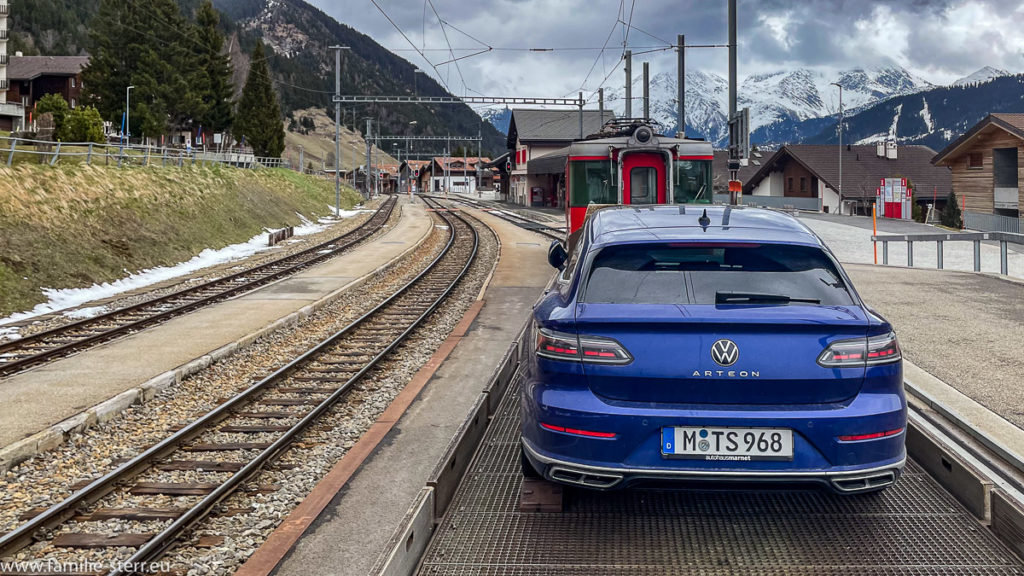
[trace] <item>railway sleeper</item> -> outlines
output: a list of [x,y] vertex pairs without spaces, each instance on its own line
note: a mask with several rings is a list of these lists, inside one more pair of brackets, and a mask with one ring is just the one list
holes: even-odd
[[156,469],[163,471],[178,471],[197,470],[213,472],[236,472],[244,466],[244,463],[240,462],[208,461],[198,460],[175,460],[156,464]]

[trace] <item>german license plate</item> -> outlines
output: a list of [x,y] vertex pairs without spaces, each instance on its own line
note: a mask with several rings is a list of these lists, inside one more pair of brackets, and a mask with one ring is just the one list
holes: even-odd
[[662,431],[662,453],[664,457],[718,461],[789,461],[793,459],[793,442],[791,429],[773,428],[694,427],[665,427]]

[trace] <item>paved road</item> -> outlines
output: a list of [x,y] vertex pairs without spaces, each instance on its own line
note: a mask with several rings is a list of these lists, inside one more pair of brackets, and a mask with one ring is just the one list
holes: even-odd
[[[801,214],[800,219],[819,235],[832,249],[843,263],[874,263],[874,254],[870,218],[829,215]],[[944,243],[944,267],[950,270],[973,271],[973,242],[948,242]],[[958,234],[936,227],[910,222],[879,220],[879,234],[951,233]],[[935,269],[937,263],[936,242],[921,242],[914,245],[914,267]],[[998,244],[983,244],[982,249],[982,272],[998,273],[1001,266]],[[1024,279],[1024,252],[1010,252],[1008,259],[1009,274],[1014,277]],[[895,265],[907,265],[906,243],[894,242],[889,245],[889,263]],[[878,245],[878,261],[883,262],[882,246]]]
[[1021,359],[1020,346],[1024,339],[1024,283],[971,273],[896,268],[854,264],[845,266],[862,298],[895,325],[906,357],[923,369],[1020,427],[1024,429],[1024,363]]

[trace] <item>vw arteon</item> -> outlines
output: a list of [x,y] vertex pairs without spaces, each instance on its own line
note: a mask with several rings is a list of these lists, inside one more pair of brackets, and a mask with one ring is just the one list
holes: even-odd
[[605,208],[590,215],[567,250],[554,242],[548,260],[561,271],[555,285],[535,306],[522,379],[522,460],[524,473],[564,483],[600,489],[623,487],[645,480],[815,482],[845,495],[880,490],[896,482],[905,463],[906,400],[903,392],[901,351],[891,325],[863,302],[828,246],[796,218],[782,212],[749,208],[674,205]]

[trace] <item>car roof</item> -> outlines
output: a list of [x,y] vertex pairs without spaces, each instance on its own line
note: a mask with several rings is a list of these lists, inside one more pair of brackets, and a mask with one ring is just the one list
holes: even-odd
[[[690,205],[628,206],[618,206],[599,210],[592,215],[591,236],[594,248],[610,244],[659,241],[732,241],[785,243],[825,247],[820,239],[808,228],[796,218],[780,211],[744,207],[703,205]],[[699,220],[706,214],[709,221],[705,228]]]

